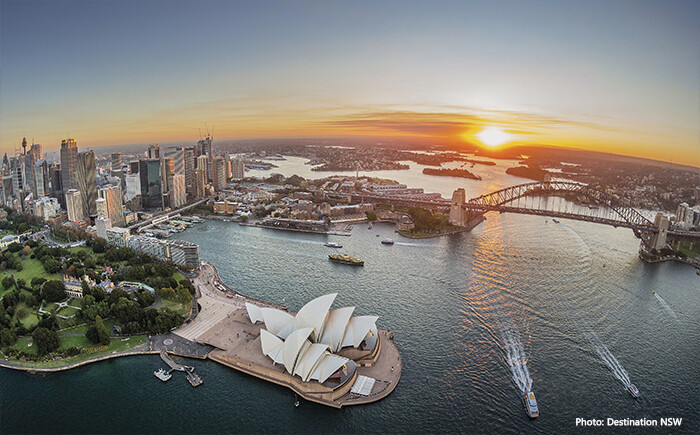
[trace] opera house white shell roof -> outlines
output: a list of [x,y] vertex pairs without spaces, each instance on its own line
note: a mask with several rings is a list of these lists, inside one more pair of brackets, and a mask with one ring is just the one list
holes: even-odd
[[372,348],[376,342],[377,330],[376,324],[377,316],[362,316],[352,317],[355,307],[346,307],[329,311],[337,295],[333,293],[316,298],[304,305],[295,316],[285,311],[272,308],[262,308],[250,303],[245,304],[251,322],[264,322],[266,329],[261,329],[260,336],[262,352],[276,363],[283,365],[288,373],[299,376],[303,381],[314,380],[323,383],[350,360],[333,353],[347,346],[358,348],[364,340]]

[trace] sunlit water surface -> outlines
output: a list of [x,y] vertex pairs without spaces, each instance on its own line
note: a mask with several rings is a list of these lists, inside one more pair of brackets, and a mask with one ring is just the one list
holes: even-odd
[[[0,370],[0,432],[371,432],[573,432],[575,418],[640,418],[683,417],[682,432],[698,433],[700,279],[690,266],[670,263],[648,265],[638,260],[638,242],[630,230],[565,220],[558,224],[544,217],[493,214],[471,233],[426,240],[410,240],[394,234],[392,225],[356,226],[350,237],[314,235],[239,226],[235,223],[208,221],[176,236],[200,244],[202,257],[215,264],[228,285],[246,294],[288,304],[294,311],[311,298],[337,291],[336,306],[355,305],[357,314],[377,314],[379,327],[393,330],[404,364],[400,383],[391,396],[375,404],[335,410],[303,401],[297,408],[291,391],[208,361],[192,360],[205,383],[194,389],[177,372],[168,383],[159,382],[151,373],[163,365],[158,356],[129,357],[90,365],[66,372],[42,375]],[[494,172],[480,184],[444,177],[432,190],[448,194],[456,186],[467,186],[469,197],[524,180]],[[330,263],[326,255],[336,251],[321,245],[328,239],[345,245],[342,251],[365,260],[365,268],[356,268]],[[525,413],[520,394],[529,387],[536,393],[541,417],[531,421]],[[401,181],[414,186],[425,177],[412,168]],[[638,387],[642,396],[635,401],[625,389],[630,382]],[[306,169],[287,162],[286,175]],[[394,237],[395,246],[380,245],[383,237]]]

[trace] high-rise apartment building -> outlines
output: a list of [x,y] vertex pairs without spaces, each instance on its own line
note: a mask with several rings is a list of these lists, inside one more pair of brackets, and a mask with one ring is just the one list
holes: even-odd
[[215,157],[212,165],[213,171],[212,178],[215,191],[219,191],[223,190],[226,186],[226,177],[227,173],[226,168],[226,160],[222,157]]
[[96,170],[95,157],[94,151],[90,150],[82,153],[79,153],[77,157],[76,172],[77,185],[83,199],[83,208],[86,216],[93,216],[97,214],[96,205],[95,201],[97,200]]
[[239,180],[245,178],[245,164],[242,158],[239,156],[231,161],[231,178],[235,180]]
[[75,222],[79,222],[85,220],[86,216],[84,213],[84,208],[82,202],[82,198],[81,194],[78,190],[74,189],[68,189],[65,194],[66,203],[66,207],[68,214],[68,220]]

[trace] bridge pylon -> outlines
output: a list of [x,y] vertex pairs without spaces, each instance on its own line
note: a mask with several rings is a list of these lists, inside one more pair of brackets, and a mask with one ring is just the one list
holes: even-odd
[[463,227],[466,226],[467,218],[467,212],[463,205],[466,203],[466,193],[464,188],[458,188],[453,192],[449,217],[449,222],[454,225]]
[[659,231],[652,234],[649,241],[648,246],[650,248],[659,251],[665,247],[667,243],[667,234],[669,226],[668,218],[661,213],[657,213],[654,222],[654,227]]

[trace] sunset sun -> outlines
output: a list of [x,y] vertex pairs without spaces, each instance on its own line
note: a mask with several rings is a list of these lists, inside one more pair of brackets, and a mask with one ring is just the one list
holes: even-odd
[[510,135],[497,127],[488,127],[483,130],[477,134],[478,139],[484,144],[490,147],[496,147],[502,145],[510,140]]

